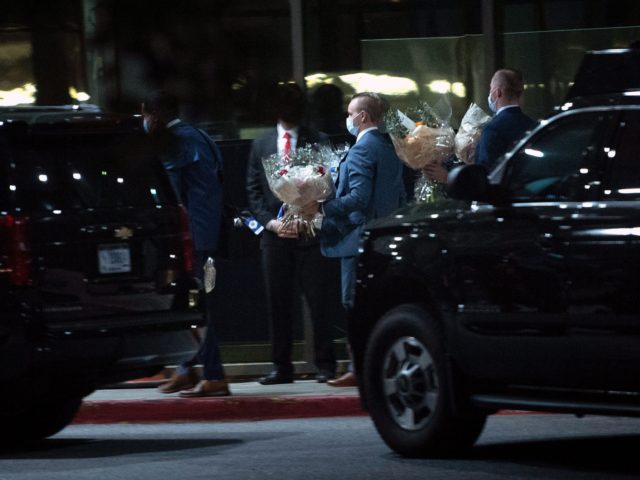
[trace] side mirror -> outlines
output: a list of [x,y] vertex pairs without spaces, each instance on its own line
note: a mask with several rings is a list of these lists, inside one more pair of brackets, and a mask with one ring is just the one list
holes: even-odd
[[489,194],[489,183],[486,170],[482,167],[477,165],[463,165],[455,168],[448,174],[447,190],[450,197],[460,200],[475,201],[487,201]]

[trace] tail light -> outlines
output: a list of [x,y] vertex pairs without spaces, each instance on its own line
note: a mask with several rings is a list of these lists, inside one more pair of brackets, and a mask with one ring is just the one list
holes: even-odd
[[26,285],[30,283],[30,257],[28,249],[26,227],[27,229],[27,219],[10,215],[0,216],[0,275],[8,277],[10,282],[14,285]]
[[193,250],[193,244],[190,232],[188,213],[184,208],[180,208],[180,232],[183,254],[184,268],[189,273],[193,272],[194,255]]

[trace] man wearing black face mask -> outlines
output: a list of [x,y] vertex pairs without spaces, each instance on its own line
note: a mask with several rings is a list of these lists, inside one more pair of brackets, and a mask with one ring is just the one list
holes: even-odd
[[[214,260],[217,251],[222,214],[222,159],[218,148],[205,133],[178,119],[178,101],[174,96],[164,92],[156,92],[145,98],[142,104],[142,114],[144,118],[144,129],[148,134],[181,202],[187,210],[194,251],[194,276],[202,282],[204,278],[204,266],[210,256]],[[205,293],[204,288],[201,293],[203,299],[205,319],[207,326],[205,337],[196,356],[178,367],[173,377],[158,389],[163,393],[180,392],[180,397],[226,396],[230,394],[224,372],[211,315],[211,305],[216,290]],[[193,367],[198,363],[202,363],[204,380],[199,380]]]
[[252,213],[265,228],[262,233],[261,244],[262,266],[267,293],[268,317],[271,324],[273,371],[258,381],[265,385],[291,383],[293,379],[292,349],[295,299],[293,294],[298,290],[303,294],[308,303],[314,330],[314,343],[315,363],[318,370],[316,378],[319,382],[325,382],[335,377],[336,363],[333,348],[332,331],[335,315],[339,310],[339,266],[335,259],[322,257],[317,239],[299,239],[295,228],[284,228],[277,215],[283,203],[270,191],[262,163],[262,159],[276,153],[285,156],[297,148],[309,144],[325,141],[327,137],[300,124],[304,113],[305,100],[303,91],[295,84],[279,85],[274,93],[273,100],[277,126],[253,142],[249,160],[247,178],[247,192]]

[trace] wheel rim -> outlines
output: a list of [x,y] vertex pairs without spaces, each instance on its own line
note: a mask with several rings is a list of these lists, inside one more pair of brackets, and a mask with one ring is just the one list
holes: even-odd
[[387,407],[393,419],[397,425],[406,430],[417,430],[422,428],[427,424],[436,408],[439,394],[437,377],[432,358],[427,349],[420,341],[413,337],[402,337],[395,341],[384,356],[384,365],[382,377],[384,396]]

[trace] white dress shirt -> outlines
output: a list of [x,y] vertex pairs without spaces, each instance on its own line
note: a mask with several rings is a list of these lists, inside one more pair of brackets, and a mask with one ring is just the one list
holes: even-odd
[[294,127],[294,128],[290,130],[286,130],[279,122],[277,125],[278,140],[277,143],[277,151],[278,155],[283,156],[284,154],[284,149],[286,141],[284,137],[284,133],[289,133],[291,137],[290,136],[291,151],[295,150],[297,145],[298,133],[298,127]]

